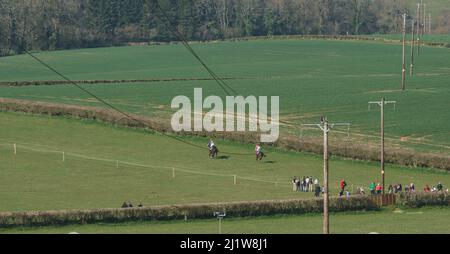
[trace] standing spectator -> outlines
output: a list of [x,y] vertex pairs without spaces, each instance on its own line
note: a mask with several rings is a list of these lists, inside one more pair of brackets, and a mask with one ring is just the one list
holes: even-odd
[[375,189],[376,187],[375,182],[372,182],[369,187],[369,188],[371,195],[374,195],[375,193]]
[[305,180],[305,192],[308,192],[309,191],[310,179],[308,175]]
[[319,180],[316,178],[314,181],[314,185],[319,185]]
[[340,187],[341,191],[344,191],[346,186],[347,186],[347,185],[346,181],[342,179],[340,182]]
[[293,189],[294,192],[297,191],[297,182],[298,180],[296,176],[292,179]]
[[296,181],[296,191],[299,192],[301,191],[301,184],[300,179],[297,178]]
[[321,189],[320,185],[318,184],[316,184],[315,187],[315,197],[320,197]]
[[409,187],[407,184],[404,189],[407,194],[409,191]]
[[310,176],[310,182],[309,191],[312,192],[314,191],[314,185],[313,178],[314,177]]
[[411,183],[410,186],[409,190],[410,188],[410,192],[414,193],[415,192],[415,188],[414,183]]
[[424,192],[427,193],[431,191],[431,190],[428,184],[426,184],[424,188]]
[[443,189],[443,185],[441,183],[440,181],[436,187],[437,191],[442,191]]
[[392,185],[389,185],[388,189],[388,193],[390,194],[394,193],[394,189]]
[[305,190],[306,180],[304,176],[303,175],[301,182],[301,191],[304,192]]
[[378,195],[382,193],[382,188],[380,184],[381,183],[378,183],[375,190],[376,190],[376,194],[378,194]]
[[403,191],[402,185],[400,182],[398,185],[398,191],[401,192]]

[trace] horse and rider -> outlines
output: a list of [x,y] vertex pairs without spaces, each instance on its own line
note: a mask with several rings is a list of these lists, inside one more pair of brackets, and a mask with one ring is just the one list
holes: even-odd
[[261,161],[265,156],[266,158],[266,156],[263,151],[261,145],[258,143],[257,142],[255,149],[256,155],[256,159],[257,161]]
[[[209,158],[217,158],[219,150],[218,149],[213,139],[211,138],[208,143],[207,145],[209,150]],[[266,157],[265,153],[264,153],[260,144],[258,143],[257,143],[255,148],[256,156],[256,160],[258,161],[262,161],[264,157]]]
[[209,154],[209,158],[216,158],[217,156],[219,151],[213,140],[214,139],[210,139],[209,143],[208,141]]

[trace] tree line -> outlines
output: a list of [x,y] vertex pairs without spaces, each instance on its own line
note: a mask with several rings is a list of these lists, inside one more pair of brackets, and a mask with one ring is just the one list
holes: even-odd
[[398,10],[407,10],[408,6],[404,0],[159,0],[163,13],[155,0],[0,0],[0,55],[16,54],[28,50],[50,50],[121,45],[128,42],[175,41],[179,39],[175,33],[176,29],[188,40],[211,40],[251,36],[290,35],[329,35],[385,33],[398,32],[400,28],[400,17],[391,14]]

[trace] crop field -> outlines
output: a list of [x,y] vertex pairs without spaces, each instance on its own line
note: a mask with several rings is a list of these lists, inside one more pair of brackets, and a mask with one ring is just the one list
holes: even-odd
[[[253,156],[229,155],[216,160],[209,160],[205,150],[197,149],[156,134],[87,121],[12,113],[0,113],[0,207],[0,211],[56,210],[67,209],[118,208],[125,201],[129,201],[147,206],[153,205],[281,199],[296,198],[312,198],[313,193],[297,193],[292,191],[291,180],[293,176],[313,176],[322,181],[322,160],[320,156],[293,152],[286,152],[276,149],[268,150],[268,158],[263,162],[256,162]],[[333,195],[337,195],[339,179],[345,179],[349,184],[349,191],[356,190],[356,186],[364,186],[367,191],[370,181],[380,181],[379,163],[361,162],[333,158],[330,163],[330,190]],[[405,168],[388,164],[386,182],[407,184],[413,181],[419,190],[426,184],[433,185],[440,181],[446,186],[450,183],[450,175],[445,171]],[[252,154],[254,147],[250,145],[219,141],[220,150]],[[189,141],[205,147],[208,140],[201,138],[185,138]],[[13,155],[15,142],[17,154]],[[234,186],[234,175],[238,177]],[[172,174],[175,167],[175,179]],[[117,166],[116,160],[121,161]]]
[[[363,212],[341,213],[331,215],[330,220],[331,233],[344,234],[367,234],[373,232],[384,234],[446,234],[450,233],[448,225],[449,208],[429,208],[398,210],[388,208],[381,212]],[[108,234],[125,233],[164,234],[218,234],[218,222],[214,219],[200,220],[153,222],[125,223],[115,224],[77,225],[58,227],[0,229],[0,233],[14,234],[18,233],[47,234],[76,232],[81,234],[104,233]],[[222,226],[222,233],[245,234],[321,234],[322,216],[318,214],[304,215],[272,216],[224,219]]]
[[[450,88],[449,84],[450,70],[450,49],[425,47],[421,55],[416,57],[415,76],[407,79],[407,92],[400,92],[401,68],[401,45],[375,42],[310,40],[256,40],[250,41],[206,43],[193,43],[193,47],[209,66],[222,77],[235,78],[226,82],[244,96],[253,95],[263,95],[280,96],[281,118],[294,124],[316,122],[323,115],[327,115],[332,122],[352,122],[351,139],[360,142],[378,142],[379,130],[379,108],[368,111],[368,101],[378,100],[382,97],[399,102],[395,110],[392,106],[386,108],[386,135],[388,144],[430,152],[450,153]],[[104,48],[38,53],[37,56],[73,80],[109,80],[167,78],[208,78],[208,75],[182,45],[171,44],[135,47]],[[226,96],[214,81],[192,81],[108,84],[81,85],[123,110],[143,115],[169,117],[174,110],[169,107],[174,96],[183,95],[193,97],[193,88],[199,87],[203,88],[204,97],[211,95]],[[0,97],[96,106],[102,105],[71,85],[50,86],[0,87]],[[0,58],[0,81],[61,80],[26,55],[11,57]],[[294,135],[321,135],[316,130],[301,131],[298,127],[282,126],[282,132]],[[347,139],[345,132],[333,134],[338,138]]]

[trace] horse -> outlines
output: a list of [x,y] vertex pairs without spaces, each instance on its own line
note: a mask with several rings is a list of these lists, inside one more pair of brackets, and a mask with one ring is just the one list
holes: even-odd
[[217,158],[219,150],[218,149],[216,146],[213,146],[209,151],[209,158]]
[[262,152],[257,153],[256,155],[256,159],[257,161],[261,161],[264,157],[268,157],[263,153],[265,152],[260,151]]

